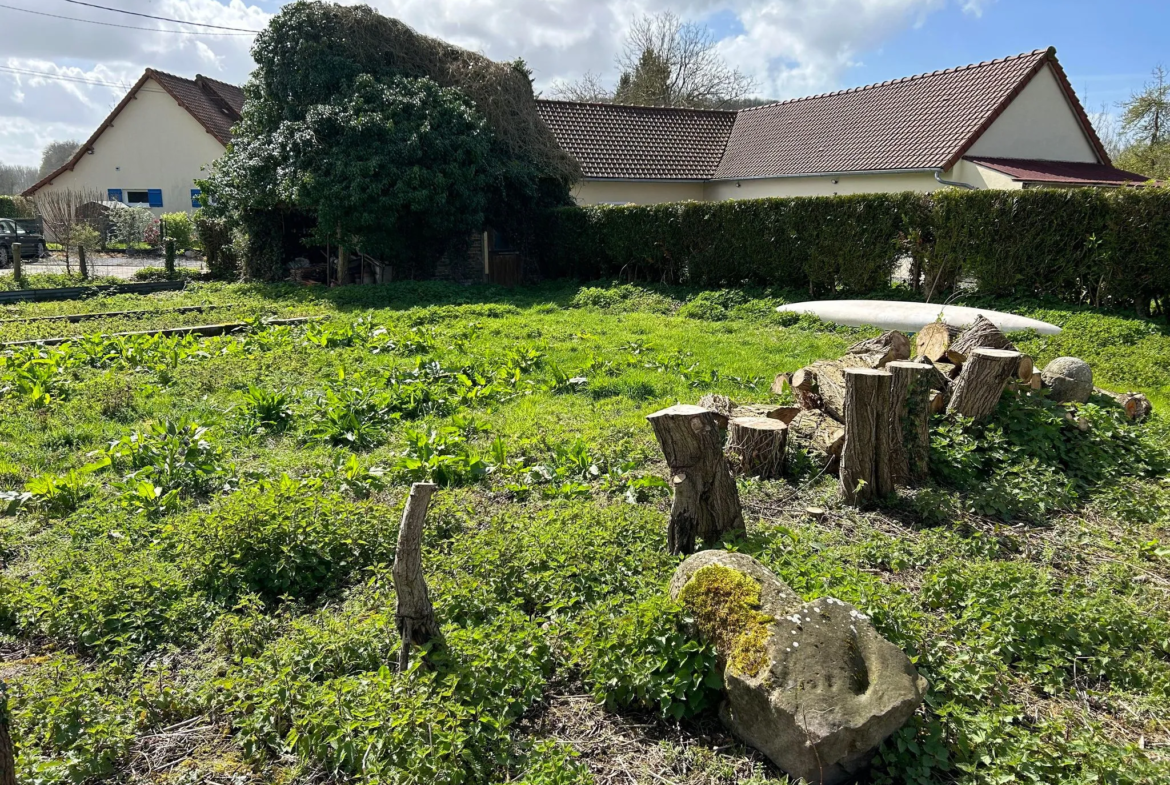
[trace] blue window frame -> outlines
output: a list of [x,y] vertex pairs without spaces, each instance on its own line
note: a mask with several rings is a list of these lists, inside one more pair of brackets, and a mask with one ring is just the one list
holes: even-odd
[[202,205],[200,200],[201,190],[196,188],[191,189],[191,204],[193,208],[200,208]]
[[122,202],[123,198],[122,189],[110,188],[112,189],[108,189],[108,200],[113,201]]

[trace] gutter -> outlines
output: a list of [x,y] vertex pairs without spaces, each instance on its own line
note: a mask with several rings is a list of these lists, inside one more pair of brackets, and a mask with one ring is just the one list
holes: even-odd
[[946,180],[942,178],[943,169],[933,169],[934,180],[945,186],[949,186],[967,190],[980,190],[978,187],[972,184],[963,182]]

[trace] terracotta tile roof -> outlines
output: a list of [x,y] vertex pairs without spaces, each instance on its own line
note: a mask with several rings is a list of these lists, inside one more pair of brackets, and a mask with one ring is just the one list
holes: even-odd
[[718,167],[736,116],[732,111],[698,110],[538,100],[538,112],[563,148],[577,159],[586,178],[607,179],[699,180],[711,179]]
[[1127,185],[1144,183],[1151,179],[1142,175],[1118,169],[1110,165],[1074,162],[978,157],[969,156],[964,159],[1008,175],[1019,182],[1079,185]]
[[225,146],[230,142],[232,125],[239,120],[244,101],[243,90],[239,87],[198,75],[192,80],[148,68],[148,73],[211,134]]
[[[539,101],[540,112],[562,146],[579,160],[587,178],[704,179],[741,179],[823,173],[951,168],[1040,70],[1049,64],[1103,162],[1108,158],[1051,48],[841,91],[731,112],[720,112]],[[727,134],[729,118],[735,119]]]

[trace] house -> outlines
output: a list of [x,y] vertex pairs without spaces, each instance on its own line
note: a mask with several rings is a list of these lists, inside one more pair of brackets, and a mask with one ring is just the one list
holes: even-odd
[[580,162],[585,177],[573,193],[579,204],[634,203],[906,191],[930,192],[947,184],[972,189],[1087,186],[1114,187],[1145,182],[1144,176],[1115,169],[1051,47],[1006,58],[737,111],[717,111],[539,100],[537,108],[563,148]]
[[191,211],[198,207],[198,190],[193,181],[206,175],[202,169],[221,156],[231,137],[231,126],[239,119],[245,98],[241,88],[199,75],[190,80],[148,68],[117,106],[67,163],[23,192],[26,197],[51,189],[91,189],[99,191],[109,200],[151,209],[156,215],[166,212]]

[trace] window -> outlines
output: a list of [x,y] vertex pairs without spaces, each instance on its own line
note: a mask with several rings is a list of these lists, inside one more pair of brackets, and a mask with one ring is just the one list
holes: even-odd
[[125,192],[126,198],[126,203],[134,207],[163,207],[162,193],[162,189],[146,189],[144,190],[128,190]]
[[122,189],[116,189],[112,188],[108,190],[108,200],[110,201],[123,202],[123,194]]
[[196,188],[197,189],[191,189],[191,206],[194,208],[199,208],[202,206],[200,200],[201,190]]

